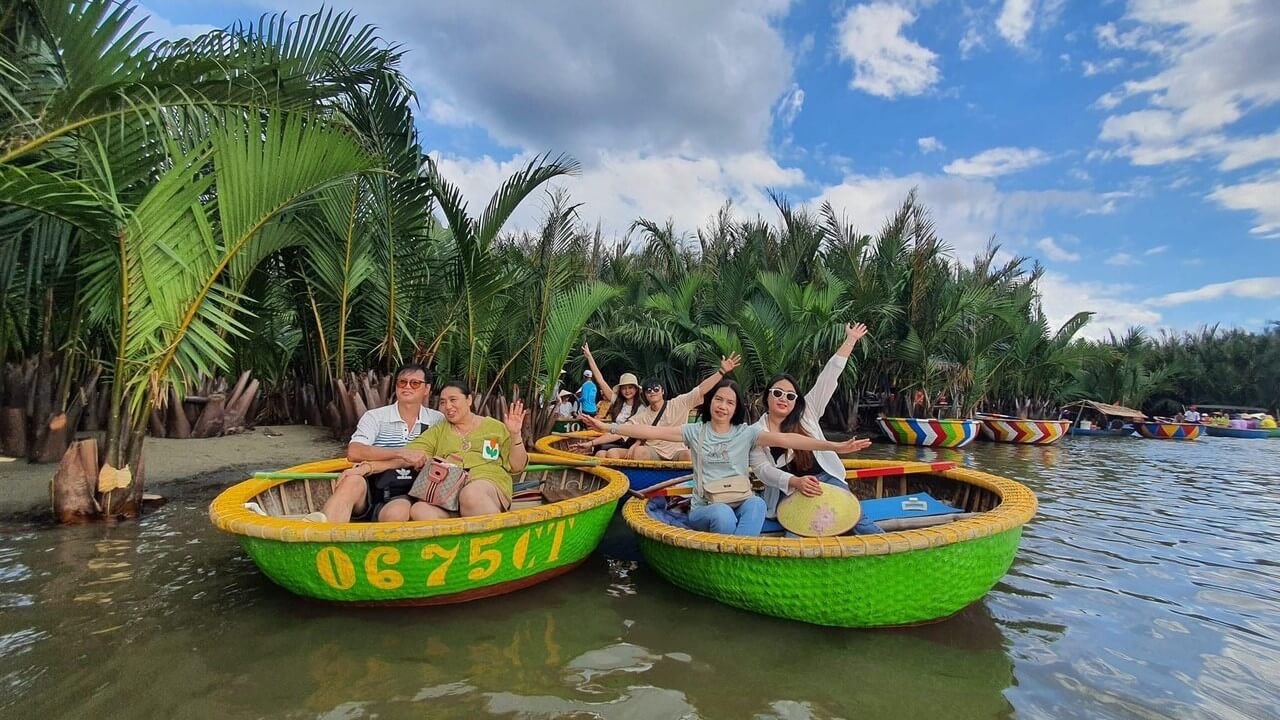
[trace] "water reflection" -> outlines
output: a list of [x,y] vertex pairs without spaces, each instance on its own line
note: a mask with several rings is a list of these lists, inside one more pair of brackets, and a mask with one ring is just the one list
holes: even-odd
[[192,486],[171,490],[172,502],[141,522],[112,527],[45,528],[17,519],[0,527],[0,716],[184,718],[548,717],[660,718],[1005,717],[1271,717],[1280,700],[1280,576],[1276,551],[1280,443],[1219,444],[1070,439],[1050,448],[978,443],[958,451],[875,446],[873,456],[946,461],[1021,478],[1037,491],[1042,505],[1010,573],[983,602],[940,624],[887,631],[838,631],[752,615],[676,589],[640,565],[633,537],[620,522],[609,527],[602,553],[565,578],[503,598],[455,607],[415,609],[344,609],[300,601],[264,580],[232,539],[212,531],[203,514],[213,491]]

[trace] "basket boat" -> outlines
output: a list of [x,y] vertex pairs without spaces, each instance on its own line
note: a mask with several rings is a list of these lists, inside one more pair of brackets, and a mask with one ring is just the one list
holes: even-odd
[[[959,469],[855,480],[850,486],[861,499],[902,496],[921,492],[975,515],[943,525],[914,530],[830,538],[737,537],[689,530],[664,523],[649,515],[643,500],[633,499],[624,503],[623,516],[639,537],[640,548],[649,565],[673,584],[732,606],[767,615],[821,625],[860,628],[926,623],[950,616],[984,596],[1009,569],[1019,545],[1023,525],[1032,518],[1038,506],[1034,494],[1018,482],[973,470]],[[885,461],[847,461],[860,469],[894,464]]]
[[1209,436],[1251,439],[1266,439],[1272,436],[1272,429],[1247,429],[1205,425],[1204,430]]
[[897,418],[881,417],[876,420],[882,432],[893,442],[897,444],[950,448],[964,447],[975,439],[981,422],[974,419]]
[[566,448],[573,440],[594,438],[600,435],[594,431],[583,431],[545,436],[535,442],[536,452],[549,456],[580,461],[597,461],[599,465],[619,471],[627,477],[631,489],[639,491],[659,483],[692,473],[692,466],[690,461],[652,461],[600,458],[570,451]]
[[[514,479],[519,483],[538,482],[529,500],[518,494],[511,510],[497,515],[397,523],[313,523],[299,518],[322,507],[337,481],[330,479],[276,480],[246,480],[225,490],[211,504],[209,514],[215,527],[237,536],[242,546],[267,577],[291,592],[308,598],[350,604],[420,605],[458,603],[510,592],[551,579],[576,567],[597,547],[627,485],[626,476],[605,467],[562,467],[525,473]],[[346,460],[328,460],[288,468],[288,473],[338,472],[350,465]],[[530,463],[554,463],[556,458],[534,455]],[[267,513],[265,517],[245,507],[253,501]]]
[[1199,438],[1205,426],[1199,424],[1150,421],[1134,423],[1134,428],[1142,437],[1150,439],[1194,440]]
[[1072,423],[1067,420],[1041,420],[1021,419],[1008,416],[991,414],[982,414],[977,417],[982,423],[980,430],[983,438],[993,441],[1023,444],[1044,445],[1055,443],[1063,437]]

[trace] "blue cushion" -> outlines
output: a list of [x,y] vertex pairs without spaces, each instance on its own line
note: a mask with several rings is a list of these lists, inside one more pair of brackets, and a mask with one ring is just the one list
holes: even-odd
[[647,514],[657,520],[680,528],[691,529],[687,513],[668,509],[668,502],[666,497],[651,498],[646,506]]
[[784,532],[785,530],[781,524],[775,519],[766,519],[764,522],[761,533],[765,533]]
[[918,493],[911,495],[861,501],[862,517],[874,521],[905,518],[924,517],[964,512],[941,502],[926,493]]

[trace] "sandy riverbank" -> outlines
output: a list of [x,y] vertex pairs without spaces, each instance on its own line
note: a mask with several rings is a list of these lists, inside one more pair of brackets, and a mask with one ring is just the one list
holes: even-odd
[[[174,481],[200,478],[211,483],[228,484],[242,479],[253,471],[275,469],[308,461],[339,456],[343,451],[342,443],[334,441],[327,430],[308,426],[264,426],[245,433],[225,437],[183,440],[147,438],[144,448],[148,491],[163,494],[163,486]],[[0,515],[25,514],[49,506],[49,484],[56,466],[52,464],[29,464],[23,460],[0,461]]]

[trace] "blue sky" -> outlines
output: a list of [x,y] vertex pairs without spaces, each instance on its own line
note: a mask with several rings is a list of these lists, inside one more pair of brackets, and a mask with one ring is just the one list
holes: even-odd
[[[876,2],[565,2],[426,2],[366,0],[357,15],[407,50],[405,70],[418,91],[424,144],[474,204],[483,204],[502,178],[540,151],[567,152],[583,162],[583,175],[565,182],[586,217],[620,239],[633,218],[672,219],[690,233],[730,198],[738,216],[771,215],[767,192],[774,188],[798,203],[832,202],[854,225],[874,233],[913,186],[933,212],[940,235],[967,259],[993,236],[1007,252],[1039,259],[1048,270],[1041,289],[1050,319],[1059,322],[1081,308],[1099,312],[1089,335],[1140,323],[1150,328],[1191,329],[1208,322],[1254,329],[1280,316],[1280,72],[1280,3],[1273,0],[887,0]],[[319,3],[148,1],[154,30],[169,37],[285,9],[293,16],[318,9]],[[513,222],[534,224],[544,202],[538,198]]]

